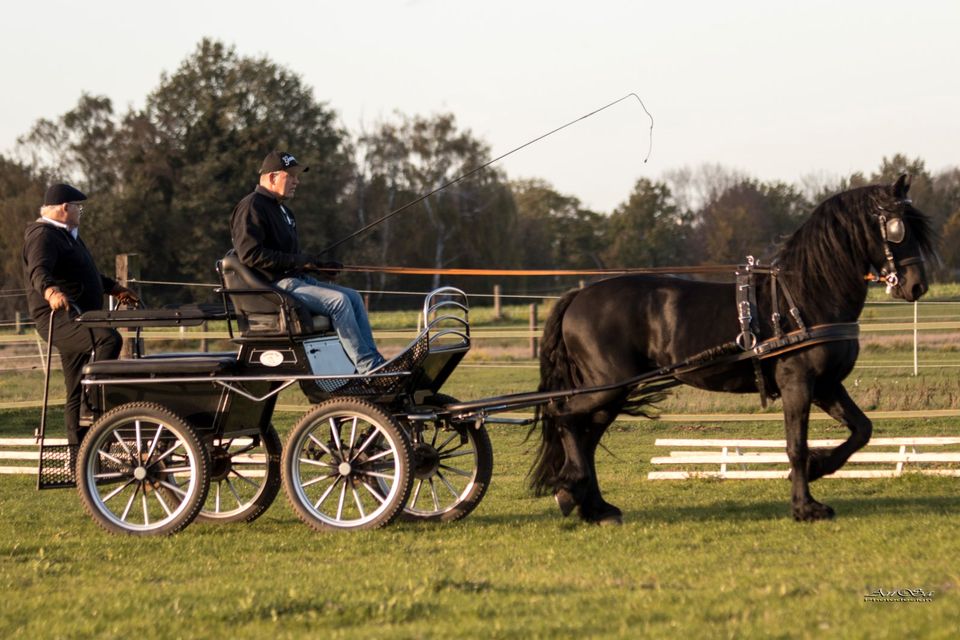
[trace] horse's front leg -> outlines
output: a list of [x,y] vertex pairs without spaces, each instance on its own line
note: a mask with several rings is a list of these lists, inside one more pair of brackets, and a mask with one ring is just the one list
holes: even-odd
[[842,384],[837,383],[825,391],[817,390],[818,397],[813,401],[833,418],[850,429],[851,433],[848,439],[834,449],[828,450],[815,450],[811,452],[808,480],[812,481],[834,472],[843,466],[852,454],[866,445],[872,435],[872,422],[853,401]]
[[791,467],[790,477],[792,484],[791,504],[794,518],[799,521],[810,521],[831,518],[834,514],[833,509],[814,500],[809,491],[809,466],[810,454],[807,443],[811,397],[810,385],[804,381],[789,385],[781,384],[785,420],[786,448]]

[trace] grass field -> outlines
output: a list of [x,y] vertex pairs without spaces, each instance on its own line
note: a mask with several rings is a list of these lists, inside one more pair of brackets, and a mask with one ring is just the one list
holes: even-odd
[[[86,515],[74,490],[35,492],[32,477],[0,475],[0,638],[303,638],[605,638],[953,638],[960,626],[960,479],[909,475],[894,479],[825,479],[813,484],[814,496],[837,509],[836,520],[802,525],[790,519],[788,482],[780,480],[734,481],[648,481],[656,437],[783,438],[783,427],[772,414],[770,422],[622,421],[610,428],[597,461],[605,498],[624,509],[625,525],[606,529],[562,518],[551,499],[532,497],[524,481],[536,446],[523,427],[490,425],[496,461],[491,487],[480,507],[463,522],[440,525],[399,523],[381,531],[318,535],[300,522],[282,495],[262,518],[249,525],[192,525],[174,537],[140,539],[107,535]],[[940,332],[924,353],[931,366],[911,376],[909,342],[898,335],[866,339],[861,365],[893,363],[892,368],[857,368],[848,381],[852,396],[866,410],[960,409],[960,375],[953,341]],[[504,352],[475,355],[461,367],[443,390],[464,400],[533,389],[538,375],[533,362],[503,346]],[[681,390],[661,407],[666,414],[759,412],[757,398]],[[876,420],[875,436],[960,435],[958,419]],[[28,371],[0,377],[0,402],[36,398],[40,372]],[[36,409],[0,410],[0,437],[31,434],[39,416]],[[931,602],[865,602],[864,597],[879,588],[933,591]],[[297,391],[283,395],[275,422],[282,433],[289,429],[305,402]],[[810,437],[839,437],[845,430],[826,421],[814,421]],[[912,315],[909,306],[879,306],[881,320]],[[53,410],[50,424],[61,424],[59,409]]]
[[[686,426],[652,422],[614,425],[598,462],[608,499],[625,509],[625,526],[603,529],[560,517],[550,499],[532,497],[524,487],[532,446],[518,428],[492,427],[496,464],[491,488],[478,510],[462,522],[444,525],[396,524],[385,530],[352,534],[316,534],[298,521],[282,496],[263,518],[250,525],[193,525],[172,538],[138,539],[106,535],[84,514],[77,495],[70,490],[36,492],[27,477],[0,477],[0,588],[4,592],[0,636],[7,638],[83,637],[196,638],[229,637],[438,638],[626,637],[631,638],[849,637],[853,638],[954,637],[960,622],[960,536],[956,479],[913,476],[881,480],[824,480],[814,484],[815,494],[838,510],[835,521],[797,524],[789,516],[786,481],[705,481],[655,482],[645,480],[655,437],[692,435]],[[867,603],[863,597],[877,589],[921,588],[935,593],[929,603]],[[779,435],[780,426],[729,424],[710,431],[709,437]],[[898,434],[957,433],[952,421],[916,421],[897,425]],[[4,413],[5,422],[26,429],[35,417],[30,411]]]

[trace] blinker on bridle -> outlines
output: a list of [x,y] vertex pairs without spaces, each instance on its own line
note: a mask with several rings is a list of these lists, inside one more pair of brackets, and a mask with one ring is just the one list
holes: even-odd
[[[878,220],[880,228],[886,262],[880,273],[881,279],[887,284],[887,294],[895,287],[899,285],[899,277],[897,271],[897,265],[890,247],[890,243],[899,244],[905,239],[906,229],[902,217],[893,217],[889,218],[884,214],[892,212],[879,205],[876,206],[884,213],[874,215]],[[924,263],[922,253],[920,256],[904,258],[900,262],[901,267],[913,264]],[[912,200],[908,198],[904,198],[897,201],[897,206],[903,206],[911,204]]]

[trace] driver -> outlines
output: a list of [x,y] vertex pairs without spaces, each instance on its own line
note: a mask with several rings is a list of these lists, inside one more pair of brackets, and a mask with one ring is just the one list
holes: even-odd
[[66,390],[65,421],[69,445],[79,445],[86,430],[79,427],[79,413],[82,397],[81,385],[82,369],[89,362],[92,352],[95,360],[116,359],[121,350],[122,338],[118,332],[109,328],[92,328],[73,322],[73,318],[83,312],[102,309],[104,292],[116,297],[121,304],[135,304],[139,301],[136,294],[99,272],[92,256],[79,235],[79,224],[86,195],[68,184],[54,184],[47,189],[38,219],[28,225],[25,231],[22,258],[30,313],[41,336],[46,337],[53,312],[53,343],[60,353]]
[[360,373],[368,373],[386,361],[376,348],[368,318],[361,296],[353,289],[318,280],[307,273],[313,270],[324,270],[334,276],[343,265],[336,262],[324,262],[314,255],[301,252],[294,215],[286,204],[294,195],[302,174],[310,169],[299,164],[293,155],[274,150],[265,157],[260,167],[259,185],[236,205],[231,218],[232,243],[240,261],[261,274],[268,280],[301,300],[311,312],[329,316],[346,353]]

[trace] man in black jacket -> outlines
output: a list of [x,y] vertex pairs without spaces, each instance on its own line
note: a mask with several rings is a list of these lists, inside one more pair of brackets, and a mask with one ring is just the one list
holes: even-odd
[[82,398],[81,375],[92,354],[96,360],[115,359],[119,354],[123,340],[116,331],[108,328],[89,328],[73,322],[73,318],[86,311],[103,309],[104,291],[116,296],[121,303],[129,304],[138,302],[134,293],[99,272],[89,251],[79,236],[78,229],[86,195],[68,184],[55,184],[47,189],[39,218],[28,225],[25,231],[22,256],[29,309],[41,336],[47,337],[51,316],[53,320],[53,343],[60,353],[66,390],[65,419],[68,442],[75,445],[80,443],[86,430],[79,425],[79,412]]
[[232,212],[231,225],[233,246],[241,262],[260,273],[263,277],[303,301],[312,312],[329,316],[347,354],[361,374],[383,365],[384,359],[376,348],[363,300],[355,290],[328,282],[322,282],[307,274],[313,270],[324,270],[333,274],[342,264],[321,261],[318,257],[301,251],[294,215],[285,202],[294,196],[301,174],[310,169],[299,164],[295,157],[285,152],[273,151],[261,163],[259,184],[254,191],[241,200]]

